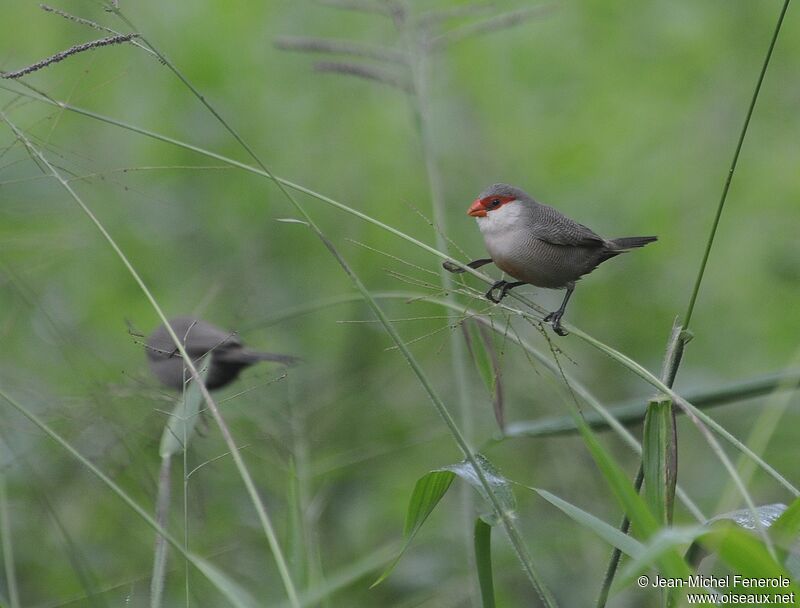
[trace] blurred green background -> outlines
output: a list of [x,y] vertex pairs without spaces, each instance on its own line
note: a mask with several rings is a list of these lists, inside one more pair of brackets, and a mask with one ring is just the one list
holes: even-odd
[[[376,323],[359,298],[286,319],[279,316],[333,296],[354,295],[353,284],[305,226],[275,221],[297,215],[272,182],[191,152],[0,90],[0,107],[65,174],[129,257],[168,315],[195,314],[239,334],[252,347],[301,355],[306,361],[275,383],[282,371],[262,364],[218,397],[300,579],[328,580],[347,569],[364,572],[318,606],[472,606],[473,578],[467,542],[480,501],[463,511],[470,491],[448,494],[389,580],[369,591],[391,544],[400,541],[405,510],[415,480],[431,469],[459,460],[460,454],[405,362]],[[608,264],[580,283],[566,319],[657,372],[673,318],[684,313],[739,131],[780,6],[778,1],[714,0],[560,2],[512,28],[467,36],[430,57],[430,138],[436,177],[442,182],[447,236],[473,257],[484,257],[483,243],[465,208],[488,183],[507,180],[607,236],[659,234],[659,243]],[[430,182],[411,97],[387,85],[312,69],[319,57],[277,50],[273,42],[283,35],[330,37],[421,51],[418,38],[404,39],[386,15],[346,11],[311,2],[121,2],[122,10],[232,124],[274,172],[434,245]],[[60,185],[42,172],[5,124],[0,133],[0,387],[41,416],[149,510],[155,500],[160,431],[174,399],[148,373],[139,337],[158,325],[154,311],[106,242]],[[800,119],[800,14],[790,8],[741,156],[692,322],[694,334],[676,385],[679,390],[708,387],[783,369],[796,358],[800,331]],[[153,532],[102,485],[13,409],[4,405],[0,413],[3,469],[21,598],[24,606],[148,606]],[[250,163],[243,150],[162,63],[136,47],[125,45],[90,51],[26,77],[24,81],[60,100]],[[190,546],[229,573],[266,606],[286,599],[251,504],[229,457],[209,462],[189,480]],[[543,577],[563,606],[589,606],[600,586],[610,547],[539,498],[518,489],[518,522]],[[551,491],[615,525],[621,514],[579,437],[501,441],[486,452],[508,478]],[[440,259],[354,217],[303,195],[299,199],[371,290],[436,294],[391,273],[436,283]],[[102,34],[42,11],[29,0],[5,0],[0,21],[0,69],[10,71]],[[451,410],[460,418],[449,350],[460,319],[429,303],[383,300],[390,318],[423,318],[397,324],[424,366]],[[566,412],[552,379],[510,344],[500,343],[508,421],[531,420]],[[623,368],[573,338],[561,339],[568,369],[606,403],[650,396],[651,390]],[[679,481],[709,517],[730,480],[692,424],[680,419]],[[498,605],[533,605],[534,595],[500,531],[494,542]],[[479,446],[497,434],[490,397],[475,368],[469,368],[470,439]],[[792,481],[798,481],[797,413],[790,408],[764,455]],[[715,418],[742,439],[772,401],[763,398],[715,410]],[[227,451],[213,423],[188,451],[191,468]],[[59,8],[131,32],[96,2],[63,1]],[[165,605],[183,605],[183,564],[172,554]],[[487,10],[441,24],[446,32],[525,5],[499,1]],[[759,504],[791,499],[776,484],[757,474],[750,489]],[[223,598],[194,572],[192,606],[223,606]],[[657,595],[631,588],[615,597],[613,606],[659,605]],[[602,438],[633,476],[639,462],[615,435]],[[298,536],[289,505],[298,478],[305,522]],[[412,16],[465,3],[408,1]],[[559,293],[522,288],[549,310],[559,304]],[[175,482],[170,530],[181,532],[180,483]],[[513,321],[519,332],[546,350],[547,344],[533,327]],[[692,521],[680,507],[675,520]]]

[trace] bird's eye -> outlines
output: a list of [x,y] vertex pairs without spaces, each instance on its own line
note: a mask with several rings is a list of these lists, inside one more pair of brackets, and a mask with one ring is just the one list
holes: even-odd
[[496,198],[495,198],[490,201],[490,202],[489,206],[494,209],[495,208],[499,207],[501,203],[500,199]]

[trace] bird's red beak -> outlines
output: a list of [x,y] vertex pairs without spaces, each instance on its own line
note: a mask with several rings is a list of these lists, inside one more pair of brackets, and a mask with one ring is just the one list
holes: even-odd
[[484,217],[487,215],[487,211],[480,199],[476,199],[469,208],[467,212],[468,215],[474,217]]

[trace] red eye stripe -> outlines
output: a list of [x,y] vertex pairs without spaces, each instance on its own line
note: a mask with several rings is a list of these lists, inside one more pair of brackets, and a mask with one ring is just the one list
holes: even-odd
[[484,208],[488,211],[496,209],[516,199],[512,196],[488,196],[481,199],[481,203]]

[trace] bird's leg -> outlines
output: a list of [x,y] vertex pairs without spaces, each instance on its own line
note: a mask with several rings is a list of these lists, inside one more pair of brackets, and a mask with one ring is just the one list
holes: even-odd
[[570,284],[567,288],[565,296],[558,310],[550,313],[544,317],[543,322],[550,322],[555,333],[561,336],[565,336],[569,333],[562,328],[560,322],[568,302],[574,290],[574,284]]
[[485,296],[488,300],[494,303],[499,303],[502,298],[502,294],[499,299],[495,299],[493,292],[498,288],[502,288],[504,289],[507,284],[507,282],[503,280],[498,280],[500,281],[495,282],[486,293]]
[[[450,261],[446,261],[441,265],[449,272],[457,274],[465,272],[465,270],[459,266]],[[489,263],[493,261],[492,259],[478,259],[473,261],[465,265],[471,268],[476,269]]]
[[526,282],[517,282],[507,283],[503,285],[500,293],[500,301],[504,298],[510,290],[518,286],[524,285]]

